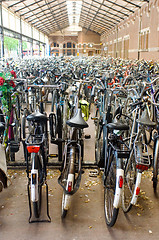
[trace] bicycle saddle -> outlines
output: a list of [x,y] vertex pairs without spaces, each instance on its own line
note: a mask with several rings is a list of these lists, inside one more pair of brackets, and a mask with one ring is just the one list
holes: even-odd
[[110,123],[106,125],[109,129],[116,130],[129,130],[129,126],[127,124],[119,123],[121,122],[117,122],[113,123]]
[[27,120],[30,121],[36,122],[40,122],[44,123],[47,122],[47,116],[43,114],[39,113],[41,112],[36,112],[34,113],[33,113],[27,116]]
[[70,126],[71,127],[79,128],[80,129],[87,128],[88,126],[88,125],[82,117],[82,112],[80,108],[79,108],[73,117],[67,121],[66,120],[66,124]]
[[147,126],[152,127],[156,126],[156,123],[150,120],[150,118],[149,118],[147,110],[145,110],[142,115],[138,120],[137,118],[137,122],[141,124],[142,125],[143,125]]

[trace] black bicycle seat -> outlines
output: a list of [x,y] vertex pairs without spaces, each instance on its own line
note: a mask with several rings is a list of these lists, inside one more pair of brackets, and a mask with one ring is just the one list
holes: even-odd
[[156,123],[150,120],[150,118],[149,118],[147,110],[143,112],[142,116],[138,119],[137,118],[137,122],[141,124],[142,125],[152,127],[152,128],[156,126]]
[[114,123],[110,123],[106,125],[109,129],[116,130],[129,130],[129,126],[127,124],[119,123],[121,122],[118,122]]
[[82,112],[80,108],[78,108],[76,113],[70,120],[66,121],[66,124],[70,126],[71,127],[79,128],[80,129],[87,128],[88,126],[88,125],[82,117]]
[[33,113],[27,116],[27,120],[30,121],[36,122],[40,122],[44,123],[47,122],[47,116],[43,114],[39,113],[41,112],[35,112],[37,113]]

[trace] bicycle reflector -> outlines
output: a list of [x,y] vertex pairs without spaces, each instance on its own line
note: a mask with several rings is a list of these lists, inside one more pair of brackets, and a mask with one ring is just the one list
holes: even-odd
[[119,188],[122,188],[123,184],[123,177],[121,176],[119,176]]
[[137,164],[136,167],[138,169],[144,171],[144,170],[148,170],[148,166],[146,165],[141,164]]
[[39,146],[33,145],[35,146],[27,146],[27,149],[29,153],[38,153],[40,149],[40,146]]
[[136,189],[136,195],[139,195],[140,191],[140,188],[138,186]]
[[72,182],[70,180],[68,183],[68,192],[71,192],[72,188]]

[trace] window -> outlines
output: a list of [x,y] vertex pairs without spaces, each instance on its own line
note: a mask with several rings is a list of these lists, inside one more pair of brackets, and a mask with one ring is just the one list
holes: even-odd
[[72,43],[70,42],[67,43],[67,48],[71,48],[72,47]]
[[71,54],[71,50],[67,50],[67,56],[70,56]]
[[75,48],[75,44],[73,42],[73,48]]
[[123,58],[126,59],[130,58],[129,57],[129,39],[125,39],[124,42],[124,54]]
[[56,43],[54,42],[53,46],[56,47]]
[[149,50],[148,49],[149,41],[149,30],[145,31],[142,31],[140,34],[140,50],[145,51]]
[[66,48],[66,44],[63,44],[63,48]]
[[116,43],[114,43],[114,58],[118,57],[116,55],[116,49],[117,51],[116,47]]
[[93,44],[88,44],[88,48],[92,48],[93,46]]
[[86,48],[86,44],[83,44],[83,48]]
[[57,47],[59,47],[59,44],[57,44]]
[[120,57],[121,59],[122,55],[122,41],[119,41],[118,44],[118,57]]

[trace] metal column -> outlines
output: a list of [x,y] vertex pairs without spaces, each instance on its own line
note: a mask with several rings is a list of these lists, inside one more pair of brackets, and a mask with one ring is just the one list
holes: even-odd
[[5,57],[4,56],[4,37],[3,24],[2,9],[2,2],[0,2],[0,12],[1,26],[0,37],[1,51],[1,58]]
[[22,39],[22,21],[20,17],[20,37],[19,41],[20,51],[20,57],[23,58],[23,52]]

